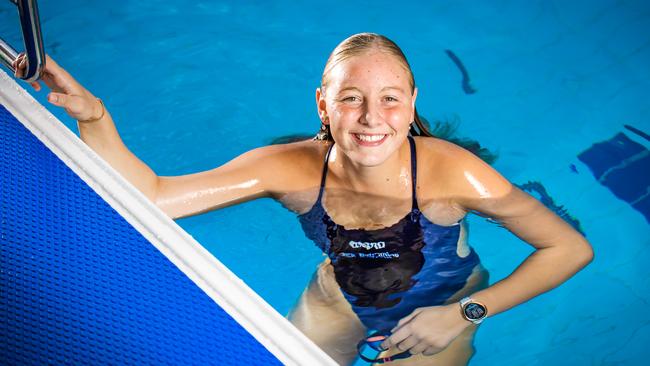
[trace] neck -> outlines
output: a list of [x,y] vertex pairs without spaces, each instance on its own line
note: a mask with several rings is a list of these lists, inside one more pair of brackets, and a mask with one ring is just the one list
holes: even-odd
[[384,190],[381,188],[389,188],[405,182],[408,184],[410,176],[410,148],[408,140],[407,140],[385,161],[379,165],[370,167],[361,165],[350,160],[345,154],[337,153],[337,147],[335,144],[332,152],[333,158],[331,161],[330,169],[334,169],[336,176],[347,186],[358,192],[372,192]]

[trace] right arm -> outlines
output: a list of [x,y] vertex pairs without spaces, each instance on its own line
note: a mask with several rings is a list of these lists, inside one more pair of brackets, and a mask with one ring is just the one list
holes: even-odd
[[153,170],[134,155],[123,143],[108,112],[107,111],[102,119],[91,123],[78,122],[81,139],[169,216],[175,219],[193,215],[251,200],[256,198],[269,197],[275,192],[283,191],[282,178],[282,170],[288,163],[289,149],[278,146],[266,146],[249,151],[223,165],[207,171],[179,176],[157,176]]
[[[64,108],[68,115],[77,120],[81,139],[91,148],[147,197],[152,200],[155,196],[158,183],[158,177],[150,168],[129,151],[122,141],[110,115],[104,108],[103,104],[46,54],[45,68],[40,78],[51,90],[46,100],[54,105]],[[16,71],[16,77],[20,77],[25,71],[27,67],[27,58],[22,54],[17,57],[13,65]],[[41,91],[41,85],[37,82],[32,82],[32,86],[37,91]]]
[[[266,146],[247,152],[219,167],[207,171],[175,177],[160,177],[126,147],[121,139],[110,115],[99,101],[47,55],[46,65],[42,79],[52,91],[48,96],[48,101],[56,106],[63,107],[70,116],[77,120],[81,139],[132,184],[168,215],[173,218],[185,217],[257,198],[279,195],[286,191],[291,182],[284,171],[295,159],[295,144]],[[17,77],[26,69],[26,59],[21,55],[14,64]],[[39,83],[31,83],[37,91],[41,89]]]
[[187,175],[170,177],[159,177],[155,199],[156,205],[173,218],[178,218],[193,215],[263,197],[276,197],[285,193],[295,183],[288,179],[291,175],[287,172],[296,160],[292,157],[296,151],[295,144],[265,146],[246,152],[227,163],[211,170]]

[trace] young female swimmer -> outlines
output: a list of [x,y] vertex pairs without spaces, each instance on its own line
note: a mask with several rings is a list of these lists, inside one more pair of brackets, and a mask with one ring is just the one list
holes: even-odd
[[[104,104],[48,57],[42,81],[52,90],[47,99],[77,120],[81,138],[170,217],[180,218],[262,197],[272,197],[297,214],[305,232],[327,255],[287,318],[340,364],[348,364],[355,359],[357,342],[371,329],[390,334],[380,345],[386,350],[381,356],[413,354],[409,357],[393,361],[393,365],[466,365],[474,352],[472,341],[480,320],[516,306],[563,283],[592,260],[594,251],[584,237],[531,196],[513,186],[493,168],[463,148],[437,138],[409,135],[410,125],[414,120],[417,91],[409,64],[398,46],[382,35],[366,33],[351,36],[336,47],[328,59],[315,100],[322,125],[319,139],[256,148],[212,170],[181,176],[158,176],[125,147]],[[469,211],[491,217],[536,249],[511,275],[489,286],[487,273],[473,248],[468,245],[464,218]],[[25,57],[19,57],[15,63],[17,77],[26,69]],[[39,83],[31,83],[39,91]]]

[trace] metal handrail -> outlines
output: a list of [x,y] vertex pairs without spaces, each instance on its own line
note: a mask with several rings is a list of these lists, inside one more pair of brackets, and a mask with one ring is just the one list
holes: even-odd
[[[9,0],[14,3],[18,8],[28,67],[21,79],[31,82],[35,81],[39,79],[45,66],[45,54],[43,46],[42,36],[38,11],[36,0]],[[18,56],[18,52],[0,37],[0,61],[15,74],[15,69],[12,64]]]

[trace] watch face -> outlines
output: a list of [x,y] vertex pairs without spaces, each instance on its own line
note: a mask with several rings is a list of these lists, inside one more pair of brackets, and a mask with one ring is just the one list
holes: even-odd
[[486,308],[482,305],[478,303],[470,303],[465,306],[464,311],[466,317],[473,320],[477,320],[482,318],[486,313]]

